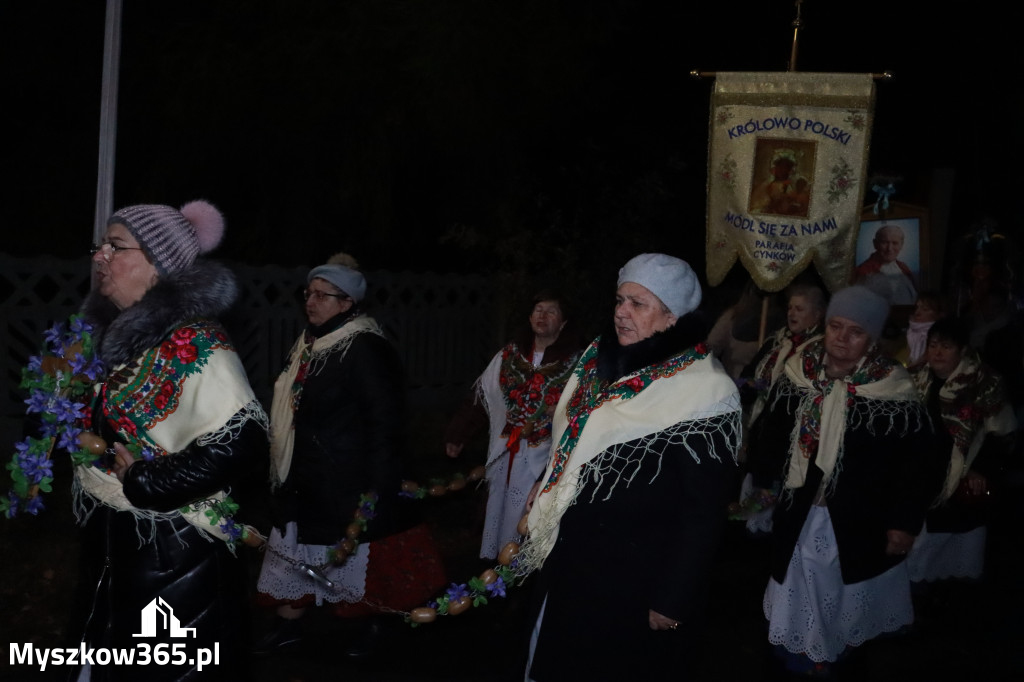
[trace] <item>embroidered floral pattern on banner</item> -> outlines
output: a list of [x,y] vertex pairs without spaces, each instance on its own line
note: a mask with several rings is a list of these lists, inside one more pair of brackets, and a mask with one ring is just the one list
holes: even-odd
[[[145,432],[174,413],[178,406],[184,383],[188,377],[199,372],[206,365],[209,354],[218,349],[233,349],[223,329],[208,323],[198,322],[176,330],[167,341],[143,355],[138,361],[134,361],[112,372],[102,391],[102,408],[104,416],[131,442],[141,442]],[[150,443],[145,443],[142,456],[167,454]]]
[[597,375],[597,358],[600,341],[599,337],[587,349],[581,358],[576,370],[578,386],[566,406],[568,426],[561,436],[554,452],[552,472],[542,491],[547,493],[557,484],[591,414],[605,403],[614,400],[626,401],[636,396],[658,379],[670,377],[684,370],[694,362],[707,357],[709,351],[704,344],[699,344],[663,362],[649,366],[625,379],[609,384]]
[[551,438],[552,413],[575,365],[576,355],[561,362],[549,363],[537,368],[524,358],[516,343],[510,343],[503,349],[499,375],[499,383],[506,407],[506,422],[501,435],[509,439],[509,448],[518,447],[519,438],[525,438],[528,444],[533,446]]
[[849,283],[863,202],[875,93],[871,74],[785,73],[717,73],[712,102],[709,143],[707,217],[707,273],[710,286],[721,284],[738,257],[759,288],[779,292],[813,261],[830,291]]

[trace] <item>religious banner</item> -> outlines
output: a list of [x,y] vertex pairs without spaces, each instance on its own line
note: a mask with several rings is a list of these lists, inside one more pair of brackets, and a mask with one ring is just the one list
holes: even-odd
[[874,78],[869,74],[781,73],[717,73],[711,102],[707,210],[707,275],[710,286],[720,285],[738,257],[760,290],[780,291],[813,261],[826,286],[833,291],[849,283],[862,208],[875,96]]

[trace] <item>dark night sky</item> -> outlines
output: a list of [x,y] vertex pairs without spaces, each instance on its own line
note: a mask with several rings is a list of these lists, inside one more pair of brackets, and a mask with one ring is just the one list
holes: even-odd
[[[221,256],[251,263],[311,264],[338,250],[351,251],[368,269],[474,271],[494,268],[580,268],[636,250],[665,250],[702,263],[709,79],[688,78],[690,69],[785,71],[792,39],[793,1],[721,3],[526,0],[511,2],[470,0],[140,1],[125,1],[115,203],[181,203],[202,196],[222,207],[229,225]],[[935,168],[954,171],[950,229],[961,232],[985,213],[995,216],[1004,232],[1017,229],[1012,194],[1022,184],[1021,50],[1008,40],[1010,21],[1002,16],[923,15],[912,9],[805,0],[798,66],[800,71],[894,72],[895,80],[879,84],[870,172],[903,176],[896,200],[926,204]],[[1,13],[9,181],[4,185],[9,254],[83,255],[90,240],[94,206],[104,2],[3,2]]]

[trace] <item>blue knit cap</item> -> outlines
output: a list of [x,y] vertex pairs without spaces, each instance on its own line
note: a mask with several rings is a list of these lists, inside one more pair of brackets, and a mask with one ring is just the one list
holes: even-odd
[[307,286],[315,278],[320,278],[330,283],[349,296],[356,303],[362,302],[366,292],[366,280],[362,273],[354,269],[341,264],[329,263],[312,268],[307,277]]

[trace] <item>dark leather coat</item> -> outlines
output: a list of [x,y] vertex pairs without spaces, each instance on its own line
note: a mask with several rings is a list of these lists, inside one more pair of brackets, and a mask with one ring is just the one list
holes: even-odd
[[[97,504],[91,497],[83,496],[81,502],[88,514],[82,548],[78,598],[69,629],[69,647],[84,641],[89,647],[134,650],[135,665],[92,665],[91,680],[233,680],[248,680],[248,574],[243,552],[253,551],[241,544],[233,555],[224,541],[205,537],[181,516],[156,520]],[[248,419],[227,438],[202,445],[194,442],[182,451],[134,463],[124,475],[123,493],[136,509],[169,512],[225,489],[240,506],[237,522],[254,521],[265,504],[269,466],[267,432],[259,420]],[[101,300],[90,297],[84,310],[94,326],[100,356],[110,368],[161,342],[174,327],[198,314],[219,314],[233,301],[235,288],[231,274],[219,266],[197,264],[194,269],[162,279],[138,304],[120,313]],[[171,615],[182,628],[194,628],[194,636],[171,638],[165,628],[157,628],[157,637],[134,637],[144,630],[142,611],[155,600],[169,621]],[[152,661],[160,644],[172,659],[180,659],[185,665],[137,665],[148,654]],[[93,420],[108,444],[118,440],[113,429],[97,409]],[[207,649],[215,662],[198,671],[199,649]],[[78,670],[71,668],[71,680]]]

